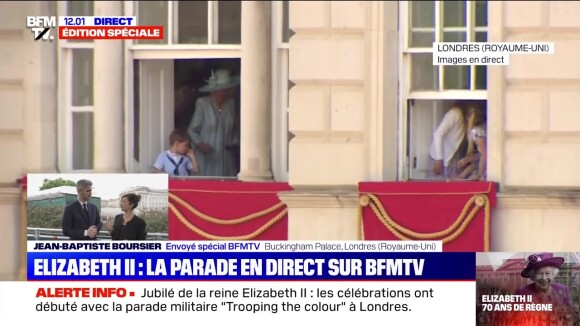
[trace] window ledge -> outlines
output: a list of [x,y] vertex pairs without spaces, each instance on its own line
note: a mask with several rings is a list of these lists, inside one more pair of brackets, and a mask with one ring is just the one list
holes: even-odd
[[130,46],[130,50],[140,51],[157,50],[163,50],[167,51],[176,50],[207,50],[205,51],[214,50],[241,50],[241,44],[134,44]]
[[580,189],[572,189],[538,188],[533,189],[518,190],[514,189],[506,189],[497,194],[499,209],[540,209],[555,208],[559,209],[566,208],[576,208],[580,209]]
[[[580,209],[580,190],[552,189],[542,189],[508,190],[507,189],[497,193],[498,203],[497,209]],[[331,188],[327,189],[311,189],[305,188],[287,192],[282,192],[278,194],[281,201],[291,208],[342,208],[357,207],[358,203],[358,191],[355,189],[350,189],[346,187],[338,187],[335,189]]]
[[221,47],[209,47],[205,46],[201,47],[190,47],[192,46],[184,47],[169,46],[161,47],[162,46],[154,47],[136,46],[130,49],[134,59],[142,60],[147,59],[196,59],[219,58],[241,58],[241,46]]
[[290,208],[318,208],[322,209],[327,208],[357,208],[359,204],[359,195],[356,188],[344,187],[330,187],[327,189],[309,189],[309,187],[303,187],[292,191],[282,192],[278,193],[278,198]]

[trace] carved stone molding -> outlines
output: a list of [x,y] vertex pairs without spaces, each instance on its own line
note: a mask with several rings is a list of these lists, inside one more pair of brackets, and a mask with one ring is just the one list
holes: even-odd
[[20,196],[21,196],[21,192],[20,188],[16,187],[12,187],[8,188],[0,188],[0,205],[3,204],[11,204],[15,205],[19,204]]
[[298,190],[287,192],[282,192],[278,194],[279,199],[286,204],[290,209],[295,208],[356,208],[360,204],[358,199],[359,195],[357,191],[347,190],[340,190],[334,189],[332,190]]

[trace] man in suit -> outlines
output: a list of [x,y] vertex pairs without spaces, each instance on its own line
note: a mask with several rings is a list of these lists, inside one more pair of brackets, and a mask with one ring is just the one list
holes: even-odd
[[67,205],[63,213],[62,226],[63,234],[73,240],[96,240],[96,237],[102,226],[100,215],[100,213],[95,205],[89,202],[92,195],[92,181],[83,179],[77,182],[76,186],[78,195],[77,200]]

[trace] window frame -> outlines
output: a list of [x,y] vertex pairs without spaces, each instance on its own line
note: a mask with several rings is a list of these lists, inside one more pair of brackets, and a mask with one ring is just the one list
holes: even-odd
[[[208,43],[200,43],[200,45],[219,45],[218,34],[219,36],[219,1],[208,0],[208,10],[207,14],[208,22]],[[168,1],[168,30],[171,32],[168,35],[168,44],[181,44],[175,41],[175,36],[177,36],[179,31],[179,1]]]
[[[149,59],[200,59],[223,58],[241,58],[241,44],[218,44],[213,41],[217,38],[218,19],[219,15],[218,10],[218,1],[208,1],[208,43],[198,44],[184,44],[176,43],[174,39],[177,34],[178,24],[178,10],[177,1],[167,1],[167,16],[168,20],[166,33],[167,37],[167,43],[161,44],[139,44],[133,40],[127,40],[130,49],[134,59],[138,60]],[[138,1],[128,1],[124,4],[126,15],[131,16],[136,16],[139,22],[138,11]]]
[[[134,108],[135,102],[134,97],[135,91],[134,74],[135,74],[133,62],[136,60],[154,60],[205,59],[226,58],[241,59],[241,44],[183,44],[173,43],[174,27],[174,21],[173,19],[177,12],[177,7],[173,1],[168,1],[168,24],[167,31],[168,43],[164,44],[139,44],[132,40],[124,40],[125,62],[124,72],[125,76],[125,90],[124,94],[125,112],[125,164],[127,172],[135,173],[139,166],[139,161],[134,158],[135,151],[133,145],[135,141],[134,132],[135,119]],[[138,1],[124,1],[124,8],[125,15],[130,16],[138,16]],[[213,3],[217,7],[217,1],[207,1]],[[165,137],[161,141],[166,142]]]
[[[60,172],[70,172],[81,173],[94,171],[94,165],[92,169],[74,169],[73,163],[74,159],[73,137],[74,132],[73,113],[85,112],[92,113],[94,118],[94,98],[93,105],[85,106],[74,106],[72,99],[73,87],[72,83],[73,69],[73,51],[83,49],[90,50],[94,53],[94,41],[80,42],[70,42],[67,40],[57,40],[57,46],[58,86],[57,99],[58,125],[62,127],[57,128],[58,150],[58,167]],[[57,6],[57,16],[67,16],[67,1],[58,1]],[[92,148],[94,152],[94,142]]]
[[283,1],[273,1],[271,8],[271,37],[272,69],[271,74],[272,78],[271,115],[272,135],[271,133],[272,172],[276,181],[288,181],[289,170],[288,157],[288,134],[289,90],[289,42],[284,42],[284,6]]
[[[433,53],[432,47],[409,47],[410,27],[410,3],[402,0],[399,4],[399,63],[398,67],[399,91],[398,108],[399,112],[398,163],[397,175],[399,180],[422,180],[410,178],[410,158],[406,155],[410,144],[409,133],[409,102],[413,100],[488,100],[488,89],[475,90],[475,66],[470,66],[470,89],[444,90],[444,71],[443,66],[439,66],[438,79],[439,90],[411,91],[412,76],[411,55],[419,53]],[[485,27],[475,27],[475,11],[473,7],[476,2],[466,1],[466,12],[471,13],[466,16],[466,39],[469,43],[475,41],[470,31],[477,32],[489,31],[489,24]],[[435,1],[435,42],[440,42],[443,31],[442,18],[443,1]],[[445,28],[446,31],[462,28]]]

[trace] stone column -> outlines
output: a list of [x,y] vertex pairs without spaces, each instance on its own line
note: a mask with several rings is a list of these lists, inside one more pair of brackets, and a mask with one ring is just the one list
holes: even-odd
[[0,248],[6,248],[0,256],[0,281],[13,281],[24,274],[26,277],[26,227],[21,217],[21,210],[22,206],[19,207],[21,195],[18,188],[6,188],[2,187],[0,190],[0,216],[2,216],[2,221],[3,235],[0,240]]
[[[124,113],[124,82],[123,40],[94,40],[94,168],[95,172],[124,172],[124,146],[125,142],[123,121]],[[94,1],[95,16],[123,16],[123,2],[113,1]]]
[[19,204],[20,208],[20,242],[18,245],[20,250],[19,261],[19,265],[20,267],[17,279],[21,281],[27,281],[27,253],[28,231],[27,229],[28,225],[27,193],[27,190],[25,191],[21,191]]
[[[288,206],[289,224],[288,236],[290,240],[355,240],[360,238],[360,225],[358,217],[358,182],[367,179],[367,164],[370,154],[364,150],[370,136],[369,129],[373,128],[368,116],[369,111],[383,109],[376,107],[379,98],[371,93],[373,70],[379,66],[372,61],[372,50],[379,46],[372,34],[378,27],[371,24],[382,19],[384,14],[374,1],[289,1],[289,26],[295,33],[289,42],[290,61],[289,78],[294,84],[289,94],[289,129],[295,136],[290,143],[289,154],[289,183],[295,190],[279,194],[279,199]],[[377,148],[370,143],[368,152]]]
[[[24,72],[23,88],[15,88],[23,91],[26,100],[22,100],[21,94],[14,94],[7,103],[3,103],[6,108],[22,104],[24,110],[24,114],[17,110],[7,110],[3,117],[6,126],[13,128],[18,128],[22,127],[19,122],[23,122],[23,146],[26,150],[7,148],[7,152],[14,150],[14,157],[21,156],[23,162],[7,162],[3,170],[7,172],[11,169],[13,163],[22,167],[23,173],[57,173],[57,154],[58,150],[57,131],[57,68],[57,42],[28,42],[31,33],[26,29],[25,38],[21,40],[23,47],[14,47],[14,53],[23,58],[27,64],[13,66],[15,70]],[[56,2],[48,2],[33,1],[26,3],[2,4],[8,8],[25,6],[29,15],[56,16]],[[56,39],[58,32],[56,28],[49,33]],[[16,121],[12,121],[13,115],[20,116]],[[16,8],[5,10],[18,12]],[[23,155],[16,155],[20,150]]]
[[302,190],[278,193],[278,195],[281,201],[286,204],[289,210],[288,229],[288,239],[292,241],[315,240],[342,240],[349,241],[361,239],[361,226],[357,215],[359,204],[359,198],[356,190],[351,190],[346,189]]
[[271,40],[270,3],[263,1],[242,1],[241,14],[241,42],[242,46],[241,55],[241,131],[240,139],[241,153],[241,170],[238,176],[241,181],[267,181],[272,179],[271,164],[271,114],[270,110],[271,76]]

